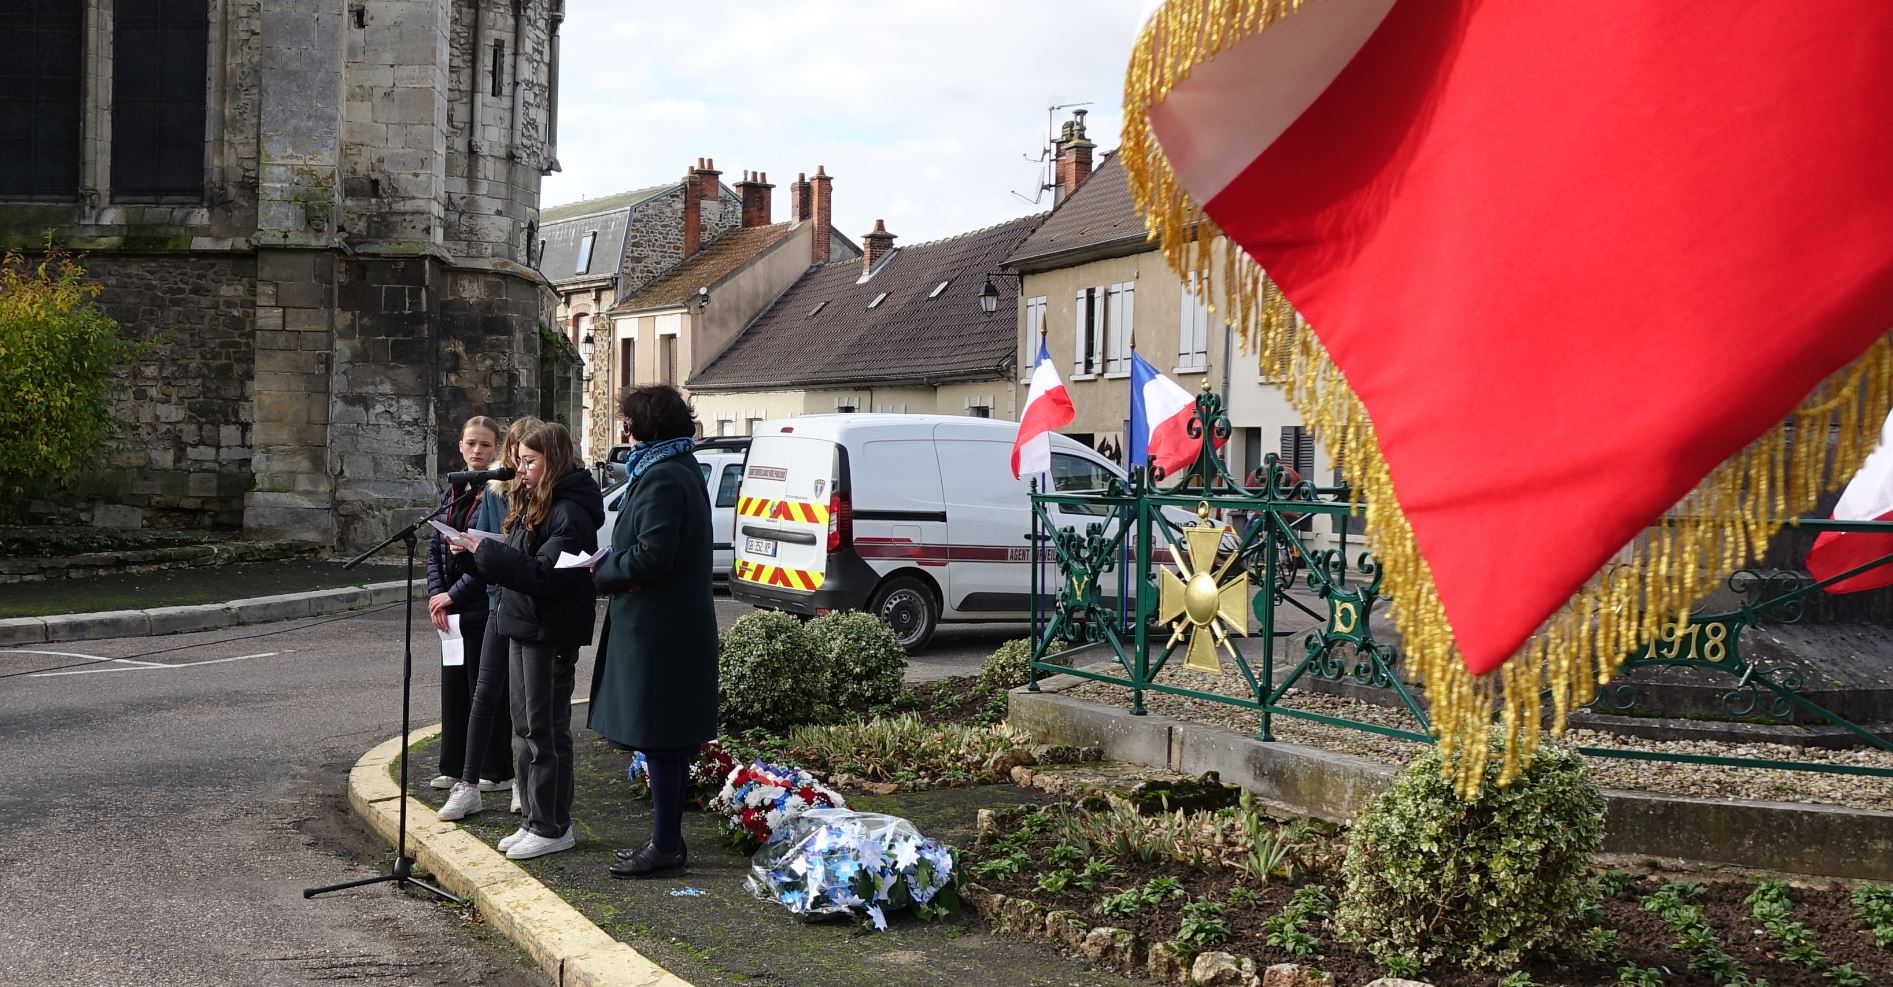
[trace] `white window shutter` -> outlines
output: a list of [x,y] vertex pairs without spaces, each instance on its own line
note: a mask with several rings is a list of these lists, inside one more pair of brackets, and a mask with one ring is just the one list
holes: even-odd
[[1087,372],[1087,350],[1089,343],[1087,331],[1086,290],[1076,291],[1074,308],[1075,314],[1075,354],[1074,373],[1082,374]]
[[1138,285],[1127,282],[1117,298],[1123,324],[1117,331],[1117,369],[1130,370],[1130,343],[1138,331],[1138,321],[1134,316],[1138,308]]

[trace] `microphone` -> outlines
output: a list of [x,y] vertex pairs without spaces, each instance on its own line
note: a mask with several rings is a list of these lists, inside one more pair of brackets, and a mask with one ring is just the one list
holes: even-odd
[[513,479],[516,475],[516,469],[508,467],[478,471],[461,471],[446,473],[445,480],[450,484],[466,486],[494,480],[505,481]]

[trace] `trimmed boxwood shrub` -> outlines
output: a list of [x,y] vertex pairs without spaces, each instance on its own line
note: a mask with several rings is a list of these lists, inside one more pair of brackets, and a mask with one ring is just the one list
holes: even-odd
[[[1027,681],[1033,641],[1028,637],[1005,642],[983,663],[978,682],[980,688],[992,691],[1005,690],[1025,685]],[[1067,645],[1062,641],[1055,640],[1050,644],[1053,652],[1062,651]],[[1067,658],[1060,663],[1069,665],[1071,659]]]
[[741,617],[721,635],[719,652],[720,718],[723,732],[732,734],[756,727],[778,731],[794,725],[821,721],[825,716],[825,692],[828,686],[825,663],[818,660],[808,634],[795,616],[781,612],[761,611]]
[[1574,751],[1548,744],[1540,747],[1530,767],[1502,789],[1497,782],[1503,755],[1495,734],[1493,755],[1478,795],[1463,800],[1442,775],[1438,750],[1430,747],[1409,763],[1391,790],[1375,798],[1354,821],[1343,869],[1346,884],[1334,922],[1345,937],[1362,944],[1380,960],[1407,953],[1427,964],[1442,961],[1474,968],[1515,968],[1521,959],[1573,932],[1584,891],[1581,882],[1602,840],[1605,801]]
[[827,676],[826,701],[843,711],[861,714],[893,702],[902,692],[907,657],[891,627],[872,614],[852,611],[838,611],[814,619],[804,626],[812,650]]

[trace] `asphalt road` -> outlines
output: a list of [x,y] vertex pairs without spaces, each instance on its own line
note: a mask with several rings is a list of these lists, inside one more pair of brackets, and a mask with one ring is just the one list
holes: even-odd
[[[381,884],[305,901],[302,888],[386,873],[393,852],[348,814],[345,773],[363,752],[399,732],[403,611],[397,608],[178,636],[118,639],[0,650],[0,960],[0,985],[289,985],[347,981],[523,987],[547,982],[523,955],[469,914]],[[984,656],[1024,627],[946,627],[908,672],[913,681],[976,671]],[[438,707],[438,657],[425,616],[416,616],[413,723],[433,724]],[[725,624],[748,609],[719,598]],[[580,691],[590,680],[589,648],[579,668]]]

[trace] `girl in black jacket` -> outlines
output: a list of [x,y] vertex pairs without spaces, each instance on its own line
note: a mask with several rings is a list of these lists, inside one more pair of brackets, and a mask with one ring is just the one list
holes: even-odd
[[591,643],[595,613],[590,571],[582,567],[555,569],[561,553],[591,554],[604,516],[602,494],[589,473],[575,466],[571,437],[560,423],[543,423],[522,435],[514,490],[503,528],[505,540],[462,537],[455,543],[470,554],[477,573],[501,588],[499,606],[492,618],[509,649],[510,701],[515,732],[523,743],[517,783],[525,822],[519,831],[499,842],[509,859],[526,859],[572,848],[573,746],[570,719],[578,648]]
[[[506,752],[498,750],[475,764],[465,764],[471,704],[481,665],[480,645],[485,635],[488,614],[487,587],[477,574],[463,571],[450,563],[449,545],[438,531],[429,538],[427,556],[428,613],[432,624],[443,633],[449,627],[449,616],[458,616],[464,647],[463,663],[441,668],[441,700],[442,734],[438,776],[430,781],[431,788],[455,789],[464,775],[487,791],[510,789],[513,770]],[[487,416],[474,416],[464,422],[458,446],[468,471],[486,470],[496,458],[500,436],[498,424]],[[469,496],[465,486],[449,485],[441,493],[441,506],[450,506],[442,521],[459,531],[472,527],[484,490]]]

